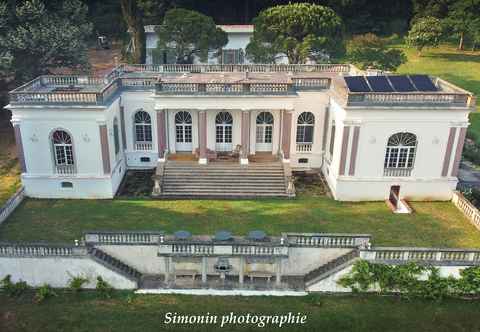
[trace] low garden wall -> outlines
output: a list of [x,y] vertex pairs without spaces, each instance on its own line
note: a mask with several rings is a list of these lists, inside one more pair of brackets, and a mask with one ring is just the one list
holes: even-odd
[[130,279],[102,265],[90,258],[85,247],[60,246],[56,245],[36,244],[0,244],[0,280],[10,274],[12,282],[25,281],[29,286],[38,287],[48,283],[51,287],[64,288],[68,287],[72,278],[79,277],[87,278],[88,282],[84,286],[84,288],[94,289],[96,285],[97,277],[102,277],[108,284],[117,289],[137,289],[137,282]]
[[460,192],[456,191],[453,194],[452,199],[452,203],[460,210],[461,210],[464,214],[479,231],[480,229],[480,211],[470,202],[460,193]]
[[24,187],[21,187],[18,191],[7,200],[4,205],[0,207],[0,224],[2,224],[10,215],[23,200],[24,200],[25,196]]

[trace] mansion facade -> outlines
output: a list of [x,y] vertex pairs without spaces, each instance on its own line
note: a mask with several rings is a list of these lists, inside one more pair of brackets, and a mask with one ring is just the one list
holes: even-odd
[[[28,196],[44,198],[111,198],[115,196],[127,170],[156,169],[155,191],[161,196],[162,186],[183,189],[182,196],[187,196],[195,177],[182,184],[175,183],[190,171],[200,175],[215,172],[206,185],[218,196],[232,188],[233,192],[246,192],[257,198],[253,188],[234,191],[251,179],[257,181],[252,185],[268,196],[269,183],[277,169],[266,168],[276,164],[287,184],[278,190],[287,190],[292,171],[321,170],[335,199],[348,201],[385,200],[394,192],[398,197],[414,200],[450,200],[458,181],[457,176],[470,112],[476,107],[474,95],[439,78],[422,75],[369,76],[350,65],[312,65],[121,65],[105,77],[63,76],[42,76],[12,91],[7,109],[12,110],[12,119],[22,171],[21,179]],[[228,187],[214,187],[218,173],[227,179]],[[186,155],[188,167],[184,166],[181,161]],[[203,193],[200,181],[195,188]],[[172,175],[176,168],[185,172]]]

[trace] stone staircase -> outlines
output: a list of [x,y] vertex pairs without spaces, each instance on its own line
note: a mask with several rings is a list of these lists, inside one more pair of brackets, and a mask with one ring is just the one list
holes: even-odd
[[267,197],[292,197],[287,192],[284,169],[281,162],[255,163],[251,163],[247,165],[241,165],[236,162],[212,162],[207,165],[200,165],[195,162],[183,162],[167,161],[164,167],[162,178],[162,188],[161,192],[158,196],[166,198],[244,198]]
[[359,255],[359,250],[356,248],[322,265],[306,274],[304,278],[305,286],[308,287],[326,278],[336,272],[343,269],[352,264],[358,259]]
[[108,254],[100,249],[91,246],[88,250],[90,257],[99,263],[108,268],[126,277],[139,283],[143,275],[140,272]]

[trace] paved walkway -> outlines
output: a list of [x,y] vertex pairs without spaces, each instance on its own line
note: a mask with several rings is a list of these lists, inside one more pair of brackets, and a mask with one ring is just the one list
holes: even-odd
[[460,186],[462,186],[475,187],[480,188],[480,172],[479,168],[475,169],[473,164],[472,163],[467,161],[463,161],[461,164],[459,174]]

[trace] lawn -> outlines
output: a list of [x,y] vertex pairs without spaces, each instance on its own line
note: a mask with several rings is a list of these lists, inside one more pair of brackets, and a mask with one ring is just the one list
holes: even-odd
[[[62,294],[41,304],[32,304],[32,295],[26,294],[19,299],[13,299],[0,295],[0,330],[5,332],[16,331],[41,332],[54,331],[89,331],[192,331],[250,331],[254,330],[269,331],[277,330],[294,331],[417,331],[478,331],[480,327],[478,316],[480,309],[480,301],[447,300],[440,303],[416,300],[406,301],[393,297],[367,296],[341,296],[313,295],[299,298],[271,297],[206,297],[164,295],[158,296],[134,296],[119,292],[110,299],[101,299],[93,293],[71,294]],[[306,323],[302,325],[287,325],[280,329],[270,325],[263,328],[256,328],[251,325],[230,325],[220,328],[220,322],[223,315],[229,315],[231,311],[238,316],[247,314],[268,315],[284,315],[290,312],[307,316]],[[176,313],[180,315],[203,315],[208,314],[218,316],[218,323],[211,325],[166,325],[164,321],[166,312]]]
[[[480,51],[474,52],[468,51],[458,52],[453,45],[443,45],[437,48],[425,50],[421,56],[418,55],[416,50],[397,45],[397,47],[401,47],[405,52],[408,58],[408,62],[399,67],[398,72],[403,74],[414,73],[424,73],[440,77],[449,81],[473,93],[480,97]],[[480,113],[478,113],[480,109],[480,100],[477,104],[477,112],[471,115],[471,120],[472,124],[469,129],[475,136],[480,145]]]
[[242,235],[253,229],[262,229],[273,235],[278,235],[282,232],[331,232],[368,233],[373,234],[375,245],[435,246],[444,247],[480,247],[480,232],[476,230],[454,205],[449,202],[413,202],[412,206],[415,211],[413,215],[400,215],[391,213],[384,202],[374,202],[352,203],[338,202],[324,196],[314,197],[305,195],[293,200],[270,199],[264,200],[139,200],[130,199],[104,200],[26,200],[0,228],[0,241],[39,241],[68,242],[81,237],[85,230],[162,230],[170,233],[182,229],[188,230],[195,234],[211,234],[220,229],[227,229],[236,234]]

